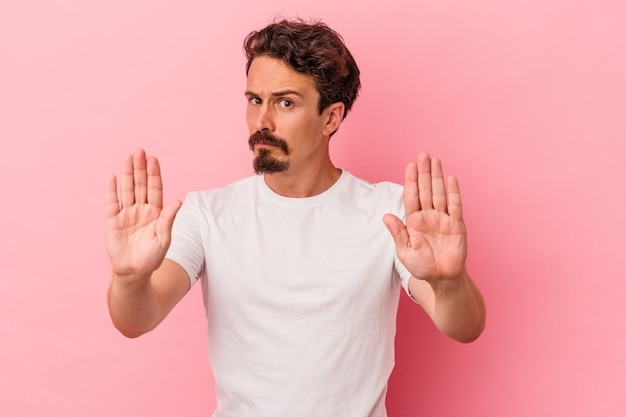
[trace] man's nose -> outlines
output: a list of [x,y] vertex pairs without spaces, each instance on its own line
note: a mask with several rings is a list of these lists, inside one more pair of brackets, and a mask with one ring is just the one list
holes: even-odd
[[268,130],[271,132],[275,130],[274,116],[271,107],[265,103],[259,107],[256,120],[256,125],[255,127],[257,131]]

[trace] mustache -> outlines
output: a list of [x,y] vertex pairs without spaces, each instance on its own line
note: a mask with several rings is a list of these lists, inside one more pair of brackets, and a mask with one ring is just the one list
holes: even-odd
[[248,142],[251,151],[253,149],[255,144],[264,144],[279,147],[287,156],[289,153],[289,149],[286,141],[281,138],[276,136],[265,130],[257,131],[250,136]]

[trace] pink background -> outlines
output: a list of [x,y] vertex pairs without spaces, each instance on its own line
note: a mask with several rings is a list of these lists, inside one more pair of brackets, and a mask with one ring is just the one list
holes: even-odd
[[118,170],[121,156],[139,145],[161,158],[168,198],[183,198],[186,191],[219,186],[252,173],[244,119],[244,60],[240,45],[245,34],[268,23],[276,14],[320,17],[343,34],[362,69],[363,93],[331,145],[336,164],[366,179],[401,181],[405,163],[423,149],[443,158],[445,170],[460,177],[470,238],[469,269],[484,292],[489,310],[486,333],[473,345],[459,345],[438,334],[422,312],[403,299],[398,317],[397,365],[391,381],[388,405],[390,417],[507,416],[626,416],[626,284],[624,252],[626,233],[626,4],[622,0],[398,1],[293,1],[239,2],[124,0],[5,0],[0,7],[0,188],[2,199],[0,222],[0,416],[208,416],[213,405],[212,383],[205,354],[205,331],[199,286],[194,289],[157,331],[136,340],[126,340],[110,325],[104,300],[110,272],[104,247],[102,191],[105,175]]

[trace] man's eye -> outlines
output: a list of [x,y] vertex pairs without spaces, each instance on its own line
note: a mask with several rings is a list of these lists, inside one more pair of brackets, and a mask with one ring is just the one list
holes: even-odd
[[257,97],[253,97],[249,99],[249,102],[252,104],[257,105],[261,104],[261,99]]
[[282,99],[280,103],[281,103],[281,106],[285,108],[289,108],[293,106],[293,101],[289,99]]

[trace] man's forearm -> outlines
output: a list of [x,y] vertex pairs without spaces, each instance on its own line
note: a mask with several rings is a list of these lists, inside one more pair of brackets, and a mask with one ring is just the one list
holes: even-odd
[[137,337],[151,330],[158,324],[161,310],[156,294],[152,287],[150,276],[130,279],[113,274],[108,291],[108,303],[110,315],[113,323],[118,330],[127,337]]
[[466,343],[474,341],[483,331],[485,324],[486,314],[484,300],[479,290],[468,275],[464,273],[464,276],[455,281],[445,282],[437,285],[432,285],[435,298],[433,317],[434,322],[441,332],[458,341]]

